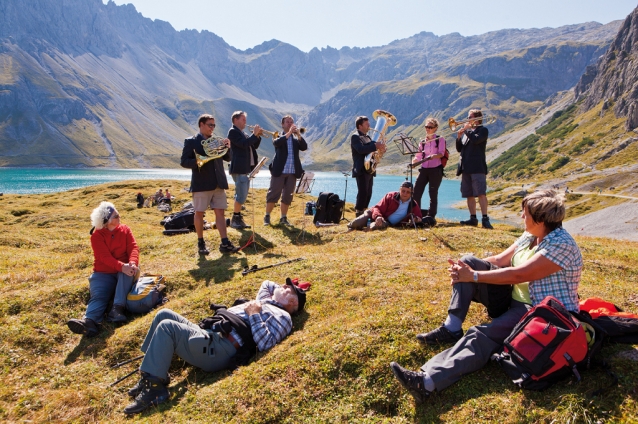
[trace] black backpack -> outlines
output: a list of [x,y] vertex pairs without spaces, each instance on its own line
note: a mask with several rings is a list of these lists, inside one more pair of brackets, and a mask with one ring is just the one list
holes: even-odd
[[345,202],[341,200],[337,194],[331,193],[319,193],[319,195],[316,205],[316,212],[312,223],[332,223],[337,224],[340,222],[345,204]]
[[194,223],[195,212],[194,209],[187,209],[170,215],[164,218],[161,222],[162,225],[164,225],[165,230],[185,230],[194,231],[195,228]]

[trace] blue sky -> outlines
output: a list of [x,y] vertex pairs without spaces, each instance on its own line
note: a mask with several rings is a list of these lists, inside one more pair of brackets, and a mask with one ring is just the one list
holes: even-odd
[[406,38],[423,31],[441,35],[457,32],[466,36],[507,28],[532,28],[555,27],[592,21],[603,23],[625,18],[637,5],[636,0],[472,0],[443,1],[419,0],[253,0],[222,1],[216,0],[115,0],[116,5],[132,3],[145,17],[167,21],[177,30],[187,29],[208,30],[218,35],[231,45],[243,50],[273,39],[289,43],[304,51],[329,46],[339,48],[344,46],[361,47],[384,45],[394,40]]

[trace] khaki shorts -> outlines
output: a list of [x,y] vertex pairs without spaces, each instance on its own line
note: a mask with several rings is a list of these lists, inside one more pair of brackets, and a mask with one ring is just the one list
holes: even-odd
[[218,188],[214,190],[208,191],[196,192],[192,193],[192,200],[193,206],[196,212],[205,212],[210,205],[210,209],[220,209],[224,210],[228,207],[226,193],[224,189]]
[[293,195],[296,185],[296,178],[294,174],[283,174],[278,177],[271,177],[270,186],[267,195],[266,203],[276,203],[281,196],[283,204],[291,205],[293,199]]

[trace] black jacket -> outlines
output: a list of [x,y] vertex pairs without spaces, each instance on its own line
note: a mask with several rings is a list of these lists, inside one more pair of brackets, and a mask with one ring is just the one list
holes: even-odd
[[[231,174],[249,174],[258,162],[258,158],[256,149],[260,146],[261,138],[254,135],[247,137],[245,133],[233,125],[227,134],[231,142],[232,158],[230,165],[229,172]],[[252,153],[254,165],[252,167],[250,157]]]
[[[366,155],[377,150],[375,142],[371,141],[367,143],[363,142],[364,138],[369,141],[371,139],[365,134],[357,130],[351,137],[351,144],[353,163],[352,176],[356,177],[366,172],[364,165]],[[375,171],[372,175],[376,175]]]
[[456,175],[467,174],[487,174],[488,170],[486,162],[486,147],[488,136],[488,129],[483,126],[479,126],[473,129],[467,130],[464,133],[467,138],[466,144],[464,145],[462,136],[456,138],[456,150],[461,153]]
[[195,154],[206,155],[200,141],[205,139],[202,134],[198,134],[185,140],[180,163],[183,168],[188,168],[192,170],[191,187],[192,192],[210,191],[217,188],[228,189],[227,179],[225,174],[222,160],[227,161],[231,160],[231,154],[230,150],[221,158],[210,161],[203,165],[201,169],[198,169]]
[[[288,156],[288,143],[285,134],[273,141],[273,144],[275,148],[275,154],[272,162],[269,167],[271,175],[275,177],[281,176],[283,172]],[[303,151],[307,150],[307,144],[303,137],[297,138],[293,135],[292,140],[293,153],[295,172],[295,177],[298,178],[302,177],[303,170],[301,166],[299,155],[299,151]]]

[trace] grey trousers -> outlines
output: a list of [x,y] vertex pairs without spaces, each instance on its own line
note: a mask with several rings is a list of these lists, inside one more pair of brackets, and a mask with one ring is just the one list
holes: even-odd
[[[492,318],[496,318],[509,309],[512,290],[512,286],[508,285],[498,285],[482,283],[466,282],[461,283],[457,283],[452,286],[452,293],[448,313],[464,321],[472,301],[483,304],[488,309],[488,315]],[[467,264],[473,269],[477,271],[484,271],[498,268],[498,267],[486,261],[470,255],[466,255],[461,258],[461,261]]]
[[[372,219],[372,213],[371,209],[367,209],[363,214],[357,217],[347,225],[351,228],[357,230],[361,230],[367,227],[367,223],[368,219]],[[371,224],[370,229],[383,229],[389,226],[387,219],[382,225],[378,225],[373,221]]]
[[218,333],[208,330],[201,329],[198,325],[189,321],[185,318],[169,309],[163,309],[156,314],[141,348],[145,355],[140,367],[141,371],[146,372],[154,376],[166,379],[168,375],[168,371],[174,353],[188,363],[210,373],[226,368],[230,360],[236,353],[235,347]]
[[464,376],[480,369],[488,363],[492,354],[499,350],[505,340],[526,312],[530,310],[532,306],[512,299],[509,310],[488,324],[471,327],[461,339],[452,347],[436,355],[420,368],[434,381],[436,390],[441,391],[459,380]]

